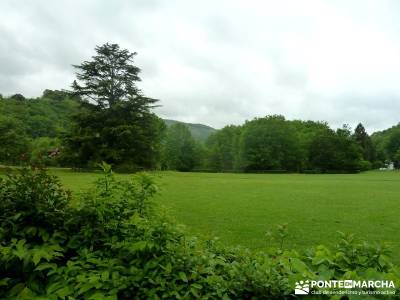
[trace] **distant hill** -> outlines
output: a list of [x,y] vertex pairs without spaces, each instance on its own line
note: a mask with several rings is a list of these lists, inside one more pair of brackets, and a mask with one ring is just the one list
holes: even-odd
[[208,137],[210,134],[216,131],[217,130],[207,125],[199,124],[187,123],[174,120],[164,119],[164,121],[168,127],[174,125],[172,124],[181,123],[187,126],[189,129],[192,135],[196,140],[204,142]]
[[30,138],[47,137],[56,137],[67,130],[71,123],[71,117],[80,111],[79,101],[66,97],[59,99],[42,97],[34,99],[25,99],[22,95],[17,97],[15,96],[8,98],[0,99],[0,116],[15,119],[20,123],[22,128]]

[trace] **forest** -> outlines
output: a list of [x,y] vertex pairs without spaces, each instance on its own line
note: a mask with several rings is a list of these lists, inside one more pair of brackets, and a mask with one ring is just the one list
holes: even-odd
[[[88,169],[94,168],[103,161],[112,164],[116,170],[125,171],[152,169],[188,171],[194,170],[216,172],[301,172],[305,173],[344,172],[356,172],[385,167],[393,161],[395,169],[400,167],[400,125],[368,135],[361,122],[353,131],[347,126],[334,130],[326,122],[318,121],[287,120],[282,115],[272,115],[247,121],[241,125],[228,125],[218,131],[206,126],[159,119],[148,107],[143,111],[138,111],[134,104],[122,101],[115,107],[99,107],[67,91],[45,90],[41,96],[36,98],[26,98],[20,94],[0,98],[0,162],[5,165],[33,164],[40,166],[70,167]],[[137,115],[120,115],[126,109]]]

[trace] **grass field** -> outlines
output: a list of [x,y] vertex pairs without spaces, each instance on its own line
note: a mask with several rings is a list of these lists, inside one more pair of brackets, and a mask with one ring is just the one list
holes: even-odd
[[[179,222],[186,225],[190,233],[211,236],[218,236],[226,244],[241,245],[251,248],[262,248],[266,246],[265,231],[274,228],[276,224],[289,223],[289,235],[286,242],[286,247],[302,249],[321,243],[330,244],[337,239],[336,231],[352,232],[370,241],[386,241],[393,244],[395,257],[400,249],[400,172],[369,172],[360,174],[342,175],[265,174],[230,174],[160,172],[155,174],[161,190],[156,201],[169,208],[170,214],[174,215]],[[75,173],[70,171],[54,170],[53,173],[59,176],[64,184],[73,191],[78,192],[88,188],[98,175],[91,173]],[[118,175],[124,177],[130,175]]]

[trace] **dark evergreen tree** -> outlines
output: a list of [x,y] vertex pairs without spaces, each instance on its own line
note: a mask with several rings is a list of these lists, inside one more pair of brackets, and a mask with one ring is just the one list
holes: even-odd
[[143,96],[141,92],[136,86],[136,82],[140,80],[139,75],[140,69],[133,64],[133,58],[136,54],[120,48],[117,44],[106,44],[95,48],[96,54],[91,61],[85,61],[80,65],[74,66],[78,69],[77,78],[72,84],[73,94],[82,98],[84,110],[75,117],[75,124],[72,130],[65,138],[67,151],[69,154],[68,159],[75,164],[80,165],[94,164],[103,161],[119,166],[131,168],[154,168],[158,162],[161,136],[165,124],[151,111],[157,100]]
[[361,148],[362,149],[363,159],[372,162],[376,159],[376,153],[375,148],[370,137],[361,123],[359,123],[355,129],[354,134],[354,138],[357,143]]
[[142,102],[146,102],[146,104],[153,104],[157,100],[142,97],[139,89],[137,88],[136,83],[141,80],[139,74],[141,70],[133,64],[133,59],[137,52],[132,53],[125,49],[120,49],[119,45],[107,43],[101,46],[97,46],[95,49],[97,55],[93,56],[91,61],[85,61],[80,65],[73,65],[78,70],[76,74],[77,78],[73,83],[72,87],[75,93],[84,99],[95,102],[100,108],[110,107],[122,100],[132,100],[132,98],[140,97]]
[[25,101],[26,99],[23,95],[18,93],[19,94],[15,94],[10,97],[10,99],[16,100],[19,101]]

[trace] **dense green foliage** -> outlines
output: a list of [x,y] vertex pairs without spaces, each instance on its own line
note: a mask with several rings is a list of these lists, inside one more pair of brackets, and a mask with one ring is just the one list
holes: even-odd
[[330,171],[339,171],[356,172],[363,169],[362,160],[362,150],[352,137],[350,131],[346,128],[335,131],[329,130],[323,134],[316,137],[312,142],[310,146],[309,157],[312,169],[322,170],[323,172]]
[[388,162],[392,161],[397,169],[400,169],[400,124],[392,127],[386,130],[379,132],[374,133],[371,137],[376,147],[378,159],[384,162]]
[[60,156],[59,158],[60,151],[63,151],[61,142],[58,138],[42,137],[37,138],[31,141],[30,163],[36,166],[60,166]]
[[266,299],[287,297],[294,292],[295,281],[306,279],[356,279],[364,280],[366,276],[394,281],[399,287],[399,269],[391,263],[389,250],[383,245],[374,245],[358,241],[351,235],[342,235],[337,245],[331,249],[321,245],[304,253],[284,249],[286,226],[281,226],[271,236],[279,240],[280,247],[270,249],[266,252],[252,252],[248,250],[224,248],[212,240],[204,243],[186,237],[185,233],[158,210],[150,199],[158,189],[149,175],[137,175],[129,181],[119,181],[115,179],[109,166],[103,165],[104,175],[97,183],[96,188],[71,202],[71,195],[62,188],[57,179],[41,171],[24,170],[0,181],[0,297],[10,299],[183,299]]
[[287,121],[281,116],[273,116],[269,117],[257,119],[247,123],[243,126],[239,142],[239,156],[240,164],[239,168],[244,171],[282,170],[289,170],[293,171],[298,170],[301,159],[299,150],[297,152],[298,138],[293,129]]
[[265,171],[326,172],[356,172],[362,170],[370,169],[375,159],[370,138],[360,124],[353,135],[347,127],[334,131],[328,127],[326,123],[322,123],[310,121],[288,121],[282,116],[268,116],[264,118],[257,118],[240,126],[228,126],[211,135],[206,143],[208,147],[208,168],[218,171]]
[[[67,134],[74,130],[82,135],[73,140],[80,146],[92,131],[99,133],[101,128],[90,122],[93,118],[93,111],[87,107],[94,108],[88,103],[82,104],[78,97],[73,97],[70,93],[54,90],[45,90],[40,98],[32,99],[16,100],[10,97],[1,98],[0,105],[0,146],[0,163],[16,165],[27,162],[35,165],[58,166],[85,166],[93,156],[92,166],[103,159],[114,162],[115,151],[107,151],[105,143],[91,151],[82,146],[74,152],[65,141]],[[125,137],[115,141],[126,155],[138,156],[136,166],[127,161],[120,169],[134,170],[140,165],[158,165],[160,156],[157,141],[163,136],[164,126],[162,121],[151,114],[146,114],[137,119],[134,114],[128,117],[126,112],[134,110],[125,107],[133,104],[125,101],[113,107],[113,113],[107,119],[108,126],[104,129],[104,136],[121,135]],[[208,129],[203,132],[203,128],[193,124],[181,123],[186,125],[197,139],[196,143],[197,151],[200,146],[198,142],[205,139],[213,129]],[[157,143],[149,148],[152,148],[142,156],[140,152],[133,153],[134,148],[125,145],[134,143],[141,138],[143,143]],[[78,129],[74,119],[86,119],[89,126],[85,130],[81,128]],[[106,113],[100,110],[95,112],[97,118],[107,118]],[[164,120],[166,124],[178,123],[170,120]],[[57,155],[53,156],[49,155],[54,150],[58,150]],[[143,123],[150,125],[151,127],[143,127]],[[113,131],[109,129],[114,126]],[[128,123],[128,127],[123,124]],[[78,152],[83,152],[80,156]]]
[[[269,116],[248,121],[240,126],[230,125],[214,132],[210,130],[202,131],[192,124],[183,124],[188,128],[196,150],[185,153],[187,161],[192,161],[188,167],[181,168],[166,162],[175,159],[166,157],[166,148],[161,149],[161,140],[165,145],[170,130],[165,131],[165,123],[173,130],[172,121],[163,121],[150,112],[152,105],[146,97],[138,96],[133,99],[116,102],[113,106],[103,105],[96,105],[91,102],[82,102],[79,97],[72,98],[71,94],[61,91],[45,90],[42,97],[35,99],[5,98],[0,101],[0,110],[3,115],[0,119],[2,147],[0,151],[0,162],[7,164],[19,164],[25,160],[38,165],[92,167],[104,159],[121,170],[164,167],[177,170],[205,169],[215,171],[245,171],[250,172],[279,171],[312,172],[355,172],[380,167],[393,161],[396,168],[400,167],[400,132],[397,126],[369,137],[361,123],[356,127],[353,133],[346,127],[333,131],[326,123],[294,120],[289,121],[280,116]],[[60,150],[57,156],[52,157],[47,155],[54,149]]]
[[[70,117],[78,112],[79,108],[78,100],[71,97],[67,92],[45,90],[41,98],[29,99],[18,97],[7,97],[0,100],[0,163],[9,164],[20,164],[29,161],[35,164],[57,165],[56,161],[47,156],[48,151],[61,146],[57,139],[64,134],[71,123]],[[46,141],[47,147],[43,142]]]
[[29,138],[46,137],[56,137],[66,131],[70,123],[70,117],[79,111],[79,106],[78,99],[71,96],[66,92],[58,91],[45,90],[40,98],[31,99],[17,100],[11,97],[2,99],[0,102],[0,115],[9,117],[17,120],[22,123],[22,125]]
[[23,123],[16,119],[11,117],[0,115],[0,155],[0,161],[4,163],[13,164],[19,163],[26,155],[29,151],[29,138],[23,126]]

